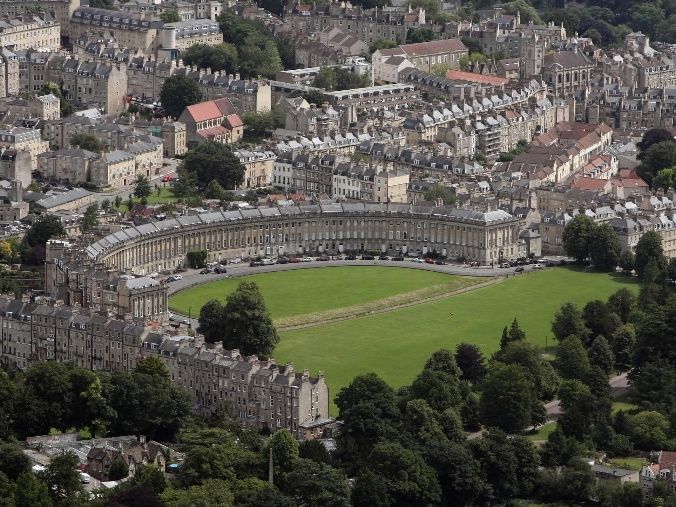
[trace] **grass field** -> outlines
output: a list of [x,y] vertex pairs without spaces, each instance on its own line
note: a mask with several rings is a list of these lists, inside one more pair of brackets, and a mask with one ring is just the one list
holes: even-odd
[[[149,197],[148,195],[147,201],[149,205],[172,203],[178,200],[173,194],[173,192],[170,186],[162,187],[161,188],[159,195],[154,187],[151,187],[151,193]],[[121,204],[118,210],[122,212],[127,211],[126,198]],[[134,203],[139,203],[141,199],[133,198]]]
[[462,341],[478,344],[488,355],[497,349],[502,328],[516,317],[525,331],[528,339],[541,347],[555,345],[550,328],[553,315],[563,303],[570,301],[581,305],[592,299],[605,299],[621,287],[637,287],[631,279],[607,274],[585,273],[572,268],[551,268],[538,273],[531,273],[506,280],[502,283],[441,300],[389,313],[300,330],[284,332],[274,354],[275,359],[280,362],[293,361],[296,369],[324,370],[332,397],[356,375],[372,371],[377,373],[393,387],[408,384],[418,374],[429,355],[439,348],[453,349]]
[[294,270],[260,274],[221,280],[201,285],[178,293],[170,299],[170,307],[180,313],[187,315],[190,305],[194,316],[199,313],[200,305],[211,299],[225,300],[227,295],[234,290],[239,283],[246,280],[257,283],[274,319],[316,312],[378,300],[393,295],[412,291],[438,284],[457,283],[458,287],[465,285],[466,278],[446,274],[414,269],[397,269],[380,266],[346,266]]
[[525,435],[528,440],[535,442],[539,442],[546,441],[548,437],[556,428],[557,423],[554,421],[545,424],[539,427],[535,433],[529,433]]

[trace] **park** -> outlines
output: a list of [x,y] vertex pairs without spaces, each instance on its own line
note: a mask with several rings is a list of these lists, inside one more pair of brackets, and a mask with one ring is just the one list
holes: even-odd
[[[196,316],[202,304],[212,298],[224,299],[243,280],[257,282],[274,320],[280,329],[281,340],[274,352],[275,361],[282,363],[292,361],[297,370],[324,371],[332,397],[355,376],[367,372],[375,372],[394,387],[406,385],[418,374],[429,355],[440,348],[454,349],[459,342],[476,343],[488,357],[498,348],[502,329],[516,317],[530,342],[550,350],[557,345],[549,327],[555,313],[563,303],[572,302],[581,306],[594,299],[605,299],[620,288],[638,289],[632,278],[616,274],[589,272],[577,267],[556,267],[504,279],[499,277],[489,284],[483,279],[395,267],[361,266],[357,267],[331,267],[287,271],[220,280],[175,293],[169,302],[172,309],[187,314],[188,306]],[[331,322],[332,313],[342,308],[359,309],[363,305],[385,307],[368,315]],[[328,316],[326,323],[309,320],[309,325],[287,329],[279,324],[313,313]],[[436,291],[446,291],[447,297],[429,299],[429,287]],[[397,306],[400,301],[408,301],[409,305]]]

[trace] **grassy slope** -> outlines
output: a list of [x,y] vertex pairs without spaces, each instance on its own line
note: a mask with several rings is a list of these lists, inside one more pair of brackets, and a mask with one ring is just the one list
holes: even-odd
[[253,281],[259,285],[273,318],[285,317],[343,307],[380,299],[385,297],[426,287],[431,285],[449,283],[463,280],[463,278],[445,274],[413,269],[397,269],[372,265],[365,266],[306,269],[269,273],[216,281],[181,292],[171,298],[170,307],[186,315],[191,304],[193,316],[197,314],[202,303],[214,298],[224,301],[227,295],[242,281]]
[[454,349],[459,342],[464,341],[479,344],[487,354],[497,349],[502,328],[517,317],[529,340],[544,347],[546,335],[550,346],[554,345],[550,327],[551,320],[559,307],[567,300],[581,304],[593,299],[605,299],[612,293],[622,287],[635,287],[635,283],[627,278],[604,274],[584,273],[571,268],[554,268],[516,277],[500,284],[443,300],[377,316],[361,318],[329,325],[284,333],[274,355],[278,361],[293,361],[297,369],[323,370],[326,374],[331,398],[356,375],[373,370],[394,387],[408,384],[421,369],[430,353],[440,348]]

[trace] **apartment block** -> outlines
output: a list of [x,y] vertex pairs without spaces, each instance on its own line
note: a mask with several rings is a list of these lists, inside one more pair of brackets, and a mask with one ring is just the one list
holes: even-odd
[[58,50],[61,44],[60,35],[60,24],[49,14],[44,14],[40,16],[36,15],[24,15],[16,17],[5,16],[0,19],[0,46],[8,46],[15,50],[34,49],[45,50]]
[[22,151],[27,151],[30,155],[30,164],[31,170],[37,169],[37,159],[38,155],[49,150],[49,143],[42,140],[39,130],[21,127],[5,126],[0,129],[0,149],[13,150],[17,152]]

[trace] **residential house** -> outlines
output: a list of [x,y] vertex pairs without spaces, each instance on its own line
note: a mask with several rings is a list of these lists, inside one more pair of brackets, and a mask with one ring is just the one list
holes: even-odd
[[228,98],[222,98],[188,106],[178,120],[186,125],[187,137],[189,146],[199,144],[203,142],[210,141],[226,144],[233,144],[238,142],[242,139],[245,125]]

